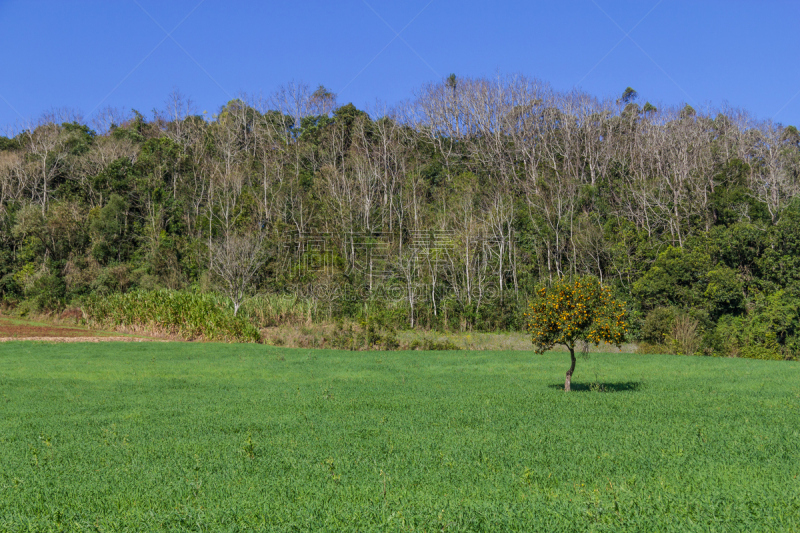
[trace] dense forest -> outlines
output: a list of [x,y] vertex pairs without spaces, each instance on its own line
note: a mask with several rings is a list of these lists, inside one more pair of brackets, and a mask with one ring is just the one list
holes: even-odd
[[189,100],[175,92],[149,120],[139,112],[103,111],[89,124],[66,112],[54,112],[0,140],[0,306],[17,313],[54,313],[124,293],[165,290],[225,296],[232,311],[253,319],[264,317],[253,303],[281,297],[304,309],[314,322],[375,318],[398,327],[465,331],[524,330],[523,311],[535,287],[563,277],[592,274],[611,286],[630,310],[634,339],[654,350],[770,358],[800,356],[800,134],[795,127],[757,120],[738,108],[701,111],[685,106],[658,108],[629,88],[617,99],[601,100],[581,92],[559,92],[540,81],[517,76],[471,79],[451,77],[422,87],[406,103],[369,113],[339,102],[328,90],[291,83],[268,97],[243,97],[230,101],[214,115],[198,114]]

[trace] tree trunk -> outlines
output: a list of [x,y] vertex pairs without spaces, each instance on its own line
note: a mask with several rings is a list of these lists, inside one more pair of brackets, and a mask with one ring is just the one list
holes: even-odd
[[570,391],[571,379],[573,373],[576,365],[576,360],[574,350],[574,346],[567,346],[570,352],[571,360],[571,365],[569,369],[566,374],[565,385],[564,391]]

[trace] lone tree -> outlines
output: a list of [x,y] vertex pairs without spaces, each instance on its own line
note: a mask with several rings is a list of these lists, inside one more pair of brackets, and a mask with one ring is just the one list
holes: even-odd
[[624,306],[612,297],[610,289],[602,284],[595,277],[581,277],[572,281],[561,279],[549,287],[539,289],[533,302],[529,303],[529,312],[525,314],[528,322],[528,330],[531,335],[535,353],[541,354],[550,349],[556,344],[562,344],[568,348],[571,358],[571,365],[566,374],[565,391],[570,391],[571,378],[576,365],[575,348],[577,342],[593,343],[596,347],[601,341],[618,346],[624,341],[627,331]]

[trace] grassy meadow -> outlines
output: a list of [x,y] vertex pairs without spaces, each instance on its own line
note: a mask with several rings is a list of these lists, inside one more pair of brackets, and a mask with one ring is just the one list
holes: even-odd
[[100,344],[56,344],[11,342],[0,345],[0,531],[800,531],[800,367],[797,363],[696,357],[596,354],[578,361],[571,394],[560,390],[569,359],[565,353],[485,352],[355,352],[204,343]]

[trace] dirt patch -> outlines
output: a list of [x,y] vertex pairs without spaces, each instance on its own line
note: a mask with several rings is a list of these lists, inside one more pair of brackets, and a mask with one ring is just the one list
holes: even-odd
[[137,337],[125,337],[121,336],[111,337],[102,337],[98,336],[92,337],[64,337],[47,336],[43,337],[0,337],[0,343],[4,342],[23,341],[39,341],[59,343],[92,342],[92,343],[107,342],[170,342],[165,340]]
[[25,338],[36,337],[49,338],[47,337],[60,338],[93,337],[96,336],[95,332],[78,328],[63,327],[55,326],[38,326],[18,324],[11,324],[6,322],[0,321],[0,338]]
[[135,342],[151,340],[156,340],[145,337],[136,337],[95,330],[84,327],[59,324],[49,324],[5,317],[0,317],[0,342],[7,341],[18,341],[25,340],[59,342],[99,342],[112,341]]

